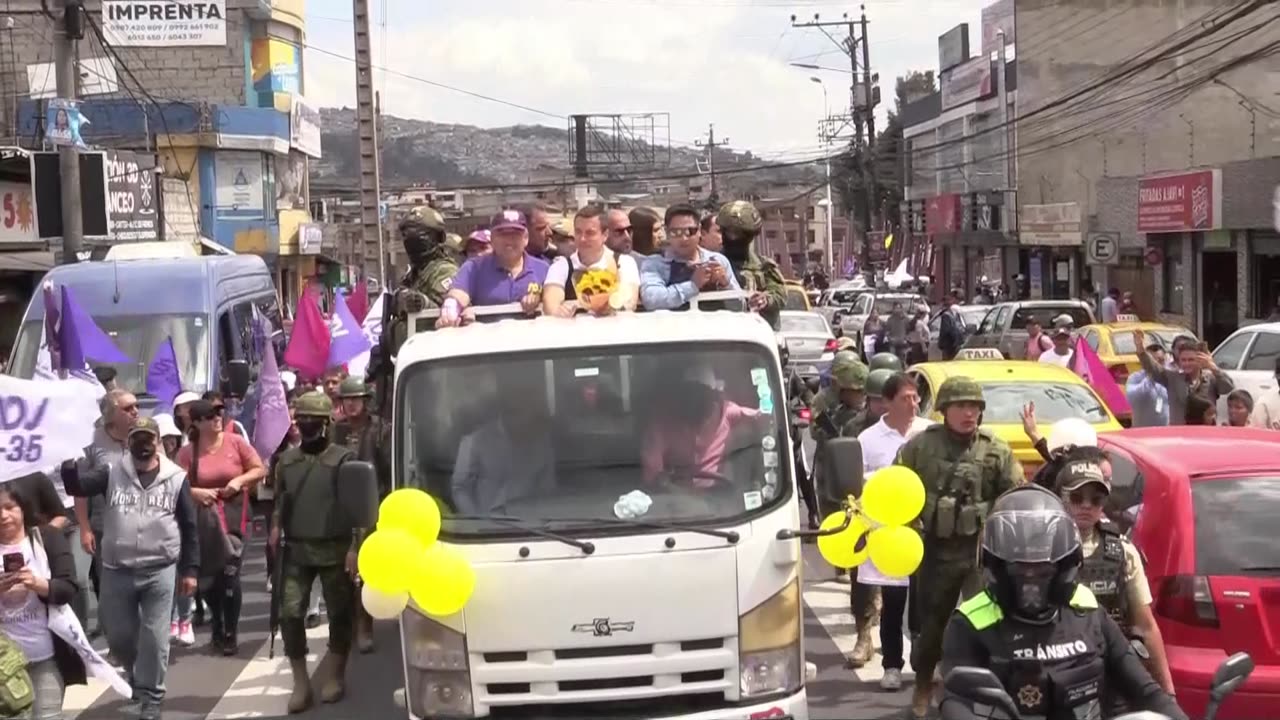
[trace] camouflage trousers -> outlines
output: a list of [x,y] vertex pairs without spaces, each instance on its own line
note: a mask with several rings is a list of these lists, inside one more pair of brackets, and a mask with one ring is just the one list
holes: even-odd
[[329,622],[328,652],[338,655],[349,656],[354,634],[355,614],[358,602],[354,582],[347,573],[342,562],[321,564],[296,559],[288,551],[283,559],[280,610],[280,628],[286,655],[292,659],[304,658],[307,654],[305,619],[310,601],[310,593],[316,578],[320,580]]
[[915,598],[919,603],[918,618],[921,632],[912,647],[911,665],[919,679],[931,679],[941,657],[944,631],[959,602],[981,591],[981,577],[977,569],[975,538],[942,541],[926,538],[924,558],[915,576]]

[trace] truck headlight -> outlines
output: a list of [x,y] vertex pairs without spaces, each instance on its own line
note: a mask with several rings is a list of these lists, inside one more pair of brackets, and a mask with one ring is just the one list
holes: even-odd
[[797,691],[801,685],[803,674],[801,651],[801,616],[799,578],[793,580],[772,597],[741,616],[739,626],[740,678],[740,694],[743,699],[768,694]]
[[426,617],[410,606],[402,615],[404,626],[404,661],[407,679],[406,695],[410,711],[416,717],[472,717],[474,713],[468,655],[464,635]]

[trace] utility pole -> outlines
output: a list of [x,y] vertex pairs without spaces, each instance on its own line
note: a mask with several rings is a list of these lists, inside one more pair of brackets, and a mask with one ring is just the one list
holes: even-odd
[[373,90],[373,84],[368,0],[353,0],[353,23],[356,76],[357,124],[359,159],[362,238],[366,249],[371,246],[379,248],[379,285],[385,290],[388,286],[387,269],[383,247],[380,205],[380,165],[377,111]]
[[[868,210],[865,214],[869,233],[870,225],[879,210],[877,180],[875,172],[876,139],[874,110],[876,103],[873,96],[873,84],[869,61],[868,22],[865,12],[865,5],[861,5],[861,30],[862,76],[866,117],[868,145],[864,155]],[[858,112],[862,109],[855,106],[853,111]],[[866,253],[869,260],[869,244]]]
[[703,144],[703,147],[707,153],[708,163],[708,167],[711,183],[711,199],[718,202],[718,188],[714,157],[715,150],[719,147],[726,147],[730,140],[726,138],[718,144],[715,139],[714,128],[714,124],[709,124],[709,128],[708,141]]
[[[62,232],[62,264],[78,263],[84,235],[82,207],[79,151],[72,145],[63,145],[59,150]],[[63,9],[62,27],[54,31],[54,58],[56,69],[56,91],[59,98],[74,102],[78,98],[79,82],[77,63],[77,43],[83,36],[82,0],[57,0]]]

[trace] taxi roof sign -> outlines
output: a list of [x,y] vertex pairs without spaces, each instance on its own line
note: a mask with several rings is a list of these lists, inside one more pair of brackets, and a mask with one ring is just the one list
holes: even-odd
[[1004,356],[998,349],[992,348],[965,348],[958,351],[954,359],[957,360],[1005,360]]
[[1123,313],[1116,316],[1116,322],[1125,323],[1137,323],[1141,321],[1137,314],[1127,313]]

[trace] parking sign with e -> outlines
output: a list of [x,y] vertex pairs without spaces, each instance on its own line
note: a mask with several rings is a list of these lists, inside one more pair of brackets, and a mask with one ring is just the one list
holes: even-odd
[[1086,244],[1088,263],[1098,265],[1109,265],[1114,264],[1118,261],[1120,248],[1118,233],[1090,233]]

